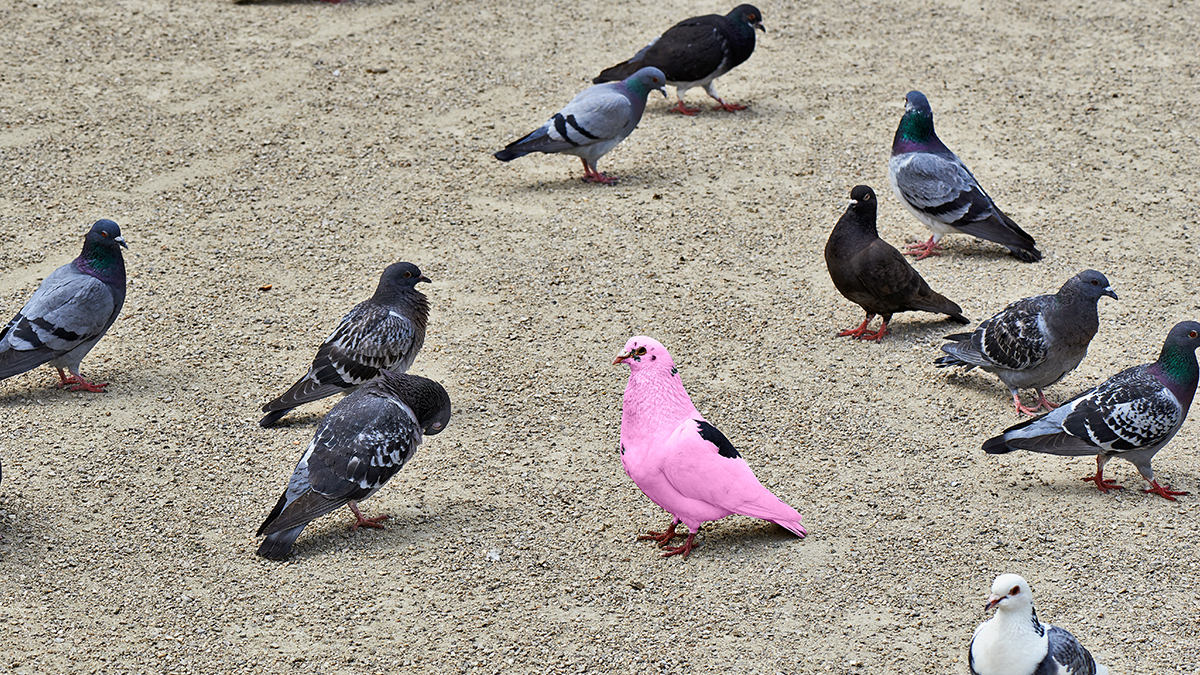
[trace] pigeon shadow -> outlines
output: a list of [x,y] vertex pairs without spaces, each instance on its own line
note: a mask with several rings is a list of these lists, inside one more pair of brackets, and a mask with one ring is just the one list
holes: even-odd
[[698,545],[692,555],[707,551],[713,554],[721,553],[723,558],[736,553],[738,549],[746,549],[759,550],[785,544],[804,541],[793,533],[774,523],[763,521],[756,521],[748,524],[731,524],[723,526],[713,523],[701,527],[696,539]]

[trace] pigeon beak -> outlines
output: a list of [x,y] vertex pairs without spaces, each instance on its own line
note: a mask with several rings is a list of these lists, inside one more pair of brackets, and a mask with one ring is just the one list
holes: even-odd
[[1107,295],[1115,300],[1119,299],[1117,295],[1111,286],[1104,288],[1103,295]]
[[664,99],[668,98],[668,96],[664,86],[657,87],[657,91],[659,91],[664,97]]
[[418,282],[421,282],[432,283],[432,280],[427,277],[423,275],[421,275],[418,280]]
[[765,33],[766,31],[765,27],[764,26],[760,20],[753,23],[752,25],[759,30]]
[[989,596],[988,601],[984,606],[985,612],[992,609],[1004,599],[1004,597],[993,594]]
[[127,249],[129,248],[122,236],[116,236],[113,240],[121,246]]
[[613,359],[612,365],[621,365],[632,355],[631,352],[624,352],[619,354]]

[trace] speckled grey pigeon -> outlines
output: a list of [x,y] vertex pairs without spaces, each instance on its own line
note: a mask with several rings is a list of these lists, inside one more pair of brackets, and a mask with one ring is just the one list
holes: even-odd
[[426,296],[415,288],[418,282],[430,282],[413,263],[402,262],[392,264],[384,270],[374,295],[351,310],[319,349],[308,372],[286,392],[263,406],[261,411],[269,413],[259,423],[268,428],[297,406],[343,392],[376,378],[384,369],[403,374],[410,366],[424,343],[429,306]]
[[1034,609],[1029,584],[1017,574],[1002,574],[995,579],[985,609],[997,608],[995,616],[977,628],[968,647],[969,666],[971,675],[1108,675],[1108,669],[1096,663],[1089,651],[1067,630],[1040,622]]
[[1146,491],[1174,501],[1174,495],[1189,494],[1158,484],[1150,464],[1154,455],[1169,442],[1182,426],[1195,394],[1199,372],[1195,351],[1200,344],[1200,323],[1185,320],[1170,329],[1157,362],[1132,367],[1120,372],[1096,387],[1079,394],[1048,414],[1012,426],[982,445],[988,454],[1002,454],[1018,450],[1027,450],[1047,454],[1074,456],[1096,455],[1097,473],[1082,479],[1094,483],[1101,492],[1123,487],[1103,478],[1102,468],[1113,457],[1121,457],[1132,463],[1151,486]]
[[76,259],[49,274],[23,308],[0,332],[0,381],[47,363],[56,368],[60,379],[59,387],[102,393],[108,383],[92,383],[83,378],[79,371],[81,361],[106,333],[119,315],[126,296],[126,274],[121,247],[128,248],[116,223],[105,218],[96,222],[85,237],[82,251]]
[[598,160],[631,134],[642,118],[650,90],[658,90],[665,96],[665,76],[658,68],[642,68],[622,81],[591,86],[579,94],[542,126],[494,154],[497,159],[507,162],[534,152],[570,154],[580,157],[585,169],[584,182],[615,183],[616,178],[600,172],[596,168]]
[[285,491],[256,534],[265,537],[256,554],[271,559],[282,559],[287,556],[300,533],[309,522],[348,504],[356,519],[352,529],[362,526],[381,528],[380,522],[389,516],[363,517],[356,503],[372,496],[411,458],[424,437],[438,434],[448,424],[451,414],[451,402],[445,389],[437,382],[422,377],[383,370],[380,376],[357,389],[334,406],[318,426],[312,441],[297,465]]
[[746,106],[726,102],[716,93],[714,80],[747,60],[754,51],[756,43],[755,29],[764,31],[761,12],[751,4],[736,6],[727,16],[711,15],[695,17],[681,21],[641,50],[630,60],[604,70],[592,81],[598,84],[622,79],[641,68],[649,66],[658,68],[664,73],[667,83],[675,87],[679,103],[670,111],[690,115],[698,113],[700,108],[689,108],[684,103],[684,95],[691,88],[700,86],[719,104],[713,109],[731,111],[743,110]]
[[[980,325],[974,332],[949,335],[944,338],[951,341],[940,348],[949,355],[934,360],[938,367],[964,366],[967,371],[977,367],[994,374],[1009,388],[1017,412],[1032,415],[1041,409],[1051,410],[1058,407],[1045,398],[1042,389],[1056,383],[1079,365],[1099,327],[1097,303],[1101,296],[1117,297],[1106,277],[1096,270],[1084,270],[1067,281],[1056,294],[1035,296],[1016,301]],[[1018,390],[1034,388],[1038,395],[1038,406],[1031,408],[1022,405]]]
[[959,158],[945,146],[935,133],[931,108],[925,96],[918,91],[910,91],[906,98],[906,108],[895,135],[888,167],[889,179],[895,194],[911,213],[934,233],[926,243],[909,246],[909,253],[921,259],[938,254],[938,242],[948,233],[963,233],[1006,246],[1019,261],[1032,262],[1040,260],[1043,254],[1035,248],[1034,239],[999,209]]
[[[876,195],[870,187],[861,185],[852,188],[850,205],[832,230],[825,248],[825,259],[833,284],[843,296],[861,306],[867,315],[860,326],[840,332],[838,337],[849,336],[859,339],[879,341],[888,332],[887,325],[894,313],[917,310],[946,314],[953,321],[964,324],[969,322],[958,305],[932,290],[921,276],[897,250],[878,236],[876,218]],[[877,313],[882,315],[883,323],[875,333],[867,332],[867,327]]]

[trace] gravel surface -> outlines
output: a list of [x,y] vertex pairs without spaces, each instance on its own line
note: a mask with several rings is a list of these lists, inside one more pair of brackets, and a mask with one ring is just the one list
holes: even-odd
[[[676,20],[732,5],[474,1],[437,5],[401,1],[293,2],[16,0],[0,10],[0,166],[0,312],[14,314],[45,275],[77,254],[85,229],[101,216],[116,219],[128,240],[129,296],[121,318],[83,364],[84,375],[113,385],[102,395],[60,392],[48,367],[0,382],[0,669],[16,673],[966,673],[965,650],[994,575],[1009,570],[1030,580],[1042,619],[1067,627],[1115,673],[1192,673],[1200,661],[1200,601],[1193,536],[1200,497],[1199,427],[1193,419],[1154,461],[1161,481],[1194,492],[1175,503],[1143,494],[1136,470],[1119,460],[1105,473],[1131,489],[1104,495],[1081,481],[1093,462],[1025,453],[986,457],[979,444],[1015,420],[1007,392],[993,376],[934,369],[941,336],[959,327],[926,313],[901,314],[880,346],[834,338],[862,316],[829,282],[821,250],[855,183],[871,184],[880,195],[880,234],[895,245],[929,236],[886,189],[886,157],[909,88],[928,94],[941,136],[1047,255],[1041,264],[1020,264],[997,245],[950,235],[948,254],[916,264],[928,281],[978,322],[1018,297],[1052,291],[1085,266],[1106,272],[1122,300],[1100,302],[1100,331],[1083,366],[1047,392],[1058,401],[1157,354],[1169,326],[1199,316],[1196,182],[1200,21],[1194,1],[767,2],[756,55],[719,82],[722,95],[751,109],[681,118],[655,95],[638,130],[600,164],[624,179],[615,188],[582,184],[576,158],[537,155],[502,165],[489,154],[540,124],[604,67],[627,57]],[[260,430],[258,407],[303,374],[317,345],[395,260],[413,260],[432,278],[430,332],[413,371],[443,381],[455,403],[454,418],[363,510],[393,515],[387,530],[350,532],[345,509],[310,525],[286,564],[257,559],[255,534],[332,399],[302,407],[278,429]],[[635,535],[669,520],[624,475],[616,452],[624,371],[609,364],[628,336],[644,332],[669,347],[697,407],[739,447],[763,483],[804,514],[804,542],[771,524],[737,516],[706,527],[690,559],[662,559]]]

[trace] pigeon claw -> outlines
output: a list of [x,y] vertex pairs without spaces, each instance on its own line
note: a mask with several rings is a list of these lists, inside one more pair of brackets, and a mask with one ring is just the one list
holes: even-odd
[[682,546],[674,547],[664,546],[664,552],[661,557],[670,557],[676,555],[680,555],[686,559],[694,547],[695,548],[700,545],[694,543],[695,533],[689,533],[685,542]]
[[700,108],[690,108],[685,105],[682,100],[679,100],[676,106],[668,110],[668,112],[673,112],[682,114],[686,116],[693,116],[700,112]]
[[[1111,489],[1124,489],[1124,486],[1118,484],[1112,479],[1104,479],[1099,469],[1094,476],[1089,476],[1081,478],[1082,481],[1089,482],[1093,482],[1101,493],[1106,493]],[[1173,499],[1169,497],[1167,499]]]
[[728,112],[734,112],[748,109],[747,106],[743,105],[725,102],[725,101],[718,99],[718,104],[712,108],[715,110],[722,110]]
[[351,531],[356,531],[360,526],[377,529],[387,529],[380,522],[391,517],[386,514],[369,518],[362,515],[355,502],[352,501],[347,504],[356,518],[356,522],[350,526]]
[[1145,493],[1156,494],[1163,497],[1168,500],[1173,501],[1177,501],[1174,496],[1187,495],[1190,493],[1186,491],[1173,490],[1170,486],[1162,486],[1156,481],[1151,479],[1150,483],[1151,487],[1144,490]]
[[607,185],[614,184],[619,180],[616,177],[600,172],[593,168],[586,160],[581,158],[584,168],[585,174],[582,180],[585,182],[593,182]]
[[916,256],[916,260],[921,260],[931,256],[937,256],[941,255],[940,251],[944,250],[940,245],[935,242],[932,235],[929,240],[924,243],[909,244],[905,246],[905,254]]
[[[1013,397],[1014,406],[1018,415],[1023,414],[1031,416],[1036,416],[1040,411],[1042,407],[1041,401],[1037,407],[1028,407],[1023,405],[1018,394],[1014,392]],[[1054,408],[1050,408],[1051,411]]]
[[665,547],[674,539],[683,535],[676,532],[676,526],[679,521],[674,521],[663,531],[650,531],[637,537],[637,541],[655,541],[660,548]]
[[103,393],[109,383],[93,383],[86,380],[77,373],[71,373],[70,377],[66,376],[62,369],[58,369],[58,373],[60,378],[60,383],[56,386],[59,388],[65,388],[71,391],[85,391],[95,393]]

